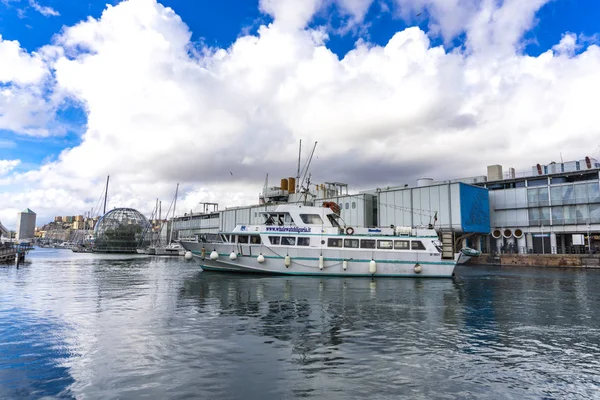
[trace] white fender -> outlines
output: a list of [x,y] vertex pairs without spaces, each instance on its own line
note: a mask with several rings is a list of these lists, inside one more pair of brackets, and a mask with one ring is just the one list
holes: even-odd
[[421,265],[417,263],[414,267],[414,272],[418,274],[422,272],[422,267]]
[[286,268],[290,266],[291,264],[291,259],[289,255],[286,255],[284,259],[284,264],[286,267]]
[[217,251],[215,250],[213,250],[210,255],[210,259],[214,261],[218,259],[219,255]]
[[375,274],[377,269],[377,265],[375,261],[372,259],[369,263],[369,273],[371,274]]
[[319,261],[319,269],[322,270],[323,270],[324,266],[324,257],[321,255],[320,254]]
[[229,257],[232,261],[237,259],[237,255],[236,253],[232,251]]
[[265,258],[262,254],[261,252],[257,258],[257,262],[259,263],[263,263],[265,262]]
[[186,251],[184,257],[185,260],[191,260],[193,257],[193,255],[191,251]]
[[346,271],[348,266],[348,261],[344,260],[342,264],[343,270]]

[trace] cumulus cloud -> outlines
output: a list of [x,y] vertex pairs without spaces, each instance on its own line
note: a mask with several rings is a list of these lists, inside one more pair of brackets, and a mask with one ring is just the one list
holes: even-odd
[[[257,34],[240,36],[230,47],[193,49],[190,30],[173,10],[151,0],[129,0],[107,8],[99,19],[90,18],[63,30],[43,52],[40,69],[23,76],[24,88],[34,87],[49,74],[56,80],[52,91],[80,103],[87,113],[87,129],[79,146],[64,150],[55,161],[10,178],[34,189],[3,194],[2,204],[16,204],[15,209],[30,207],[47,220],[54,214],[88,211],[103,189],[105,176],[111,174],[111,206],[132,206],[148,213],[157,197],[170,200],[177,182],[181,183],[180,210],[190,211],[201,201],[238,205],[256,202],[267,172],[272,182],[295,174],[298,142],[302,138],[305,150],[314,140],[319,142],[312,165],[312,182],[345,181],[355,190],[407,183],[422,175],[442,179],[485,174],[486,164],[499,163],[525,170],[533,163],[554,159],[560,149],[564,158],[577,159],[596,144],[600,116],[594,111],[596,93],[600,92],[600,49],[593,44],[578,52],[570,52],[566,39],[537,58],[521,54],[520,38],[533,25],[536,12],[545,1],[396,0],[411,15],[425,9],[441,34],[451,37],[465,32],[465,47],[450,51],[431,45],[429,33],[413,26],[393,35],[384,46],[361,40],[341,59],[327,47],[328,33],[322,27],[306,28],[315,14],[332,3],[321,1],[261,0],[260,9],[274,18],[271,24],[259,27]],[[369,1],[339,1],[360,20],[368,9]],[[18,49],[18,59],[35,64],[40,57]]]
[[49,136],[48,125],[53,117],[55,105],[53,100],[46,97],[46,87],[47,81],[51,76],[48,65],[42,54],[35,52],[30,54],[23,50],[17,41],[4,40],[0,34],[0,128],[20,133],[39,136]]
[[0,160],[0,176],[4,175],[10,171],[20,164],[20,160]]

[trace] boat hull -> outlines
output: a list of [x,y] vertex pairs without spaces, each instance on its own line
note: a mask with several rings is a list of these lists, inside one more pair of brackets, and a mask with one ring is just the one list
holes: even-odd
[[[275,250],[262,246],[243,246],[228,244],[214,244],[190,242],[182,242],[183,247],[192,252],[195,259],[199,261],[202,269],[210,271],[288,275],[378,277],[403,277],[448,278],[453,276],[456,263],[454,260],[443,260],[428,253],[422,254],[414,253],[396,254],[394,258],[386,258],[389,254],[367,250],[348,251],[327,249],[322,250],[323,258],[314,255],[318,249],[279,248]],[[214,250],[219,256],[215,259],[211,259],[211,254]],[[259,255],[264,256],[264,262],[259,262]],[[286,266],[286,256],[289,257],[289,265]],[[231,258],[231,252],[236,255]],[[371,261],[375,262],[374,269]]]

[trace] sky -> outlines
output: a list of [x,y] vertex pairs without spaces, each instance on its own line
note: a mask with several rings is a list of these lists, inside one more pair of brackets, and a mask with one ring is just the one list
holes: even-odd
[[110,179],[108,208],[133,207],[149,216],[157,200],[169,205],[179,184],[177,214],[198,210],[201,202],[219,203],[220,207],[256,204],[268,173],[269,186],[277,185],[281,178],[296,176],[299,140],[302,144],[302,164],[317,141],[310,169],[310,183],[345,182],[354,191],[415,183],[420,176],[441,180],[486,174],[486,165],[499,164],[525,172],[533,165],[600,155],[600,114],[597,109],[600,93],[600,3],[593,0],[249,0],[208,1],[166,0],[86,1],[60,0],[0,0],[0,222],[14,229],[18,212],[28,207],[37,213],[39,226],[59,215],[97,214],[108,174]]

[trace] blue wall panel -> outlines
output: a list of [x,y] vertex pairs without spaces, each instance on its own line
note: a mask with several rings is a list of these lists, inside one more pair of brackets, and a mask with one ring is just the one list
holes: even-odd
[[460,183],[460,198],[461,220],[462,231],[466,233],[472,232],[477,233],[490,233],[490,227],[489,196],[487,189]]

